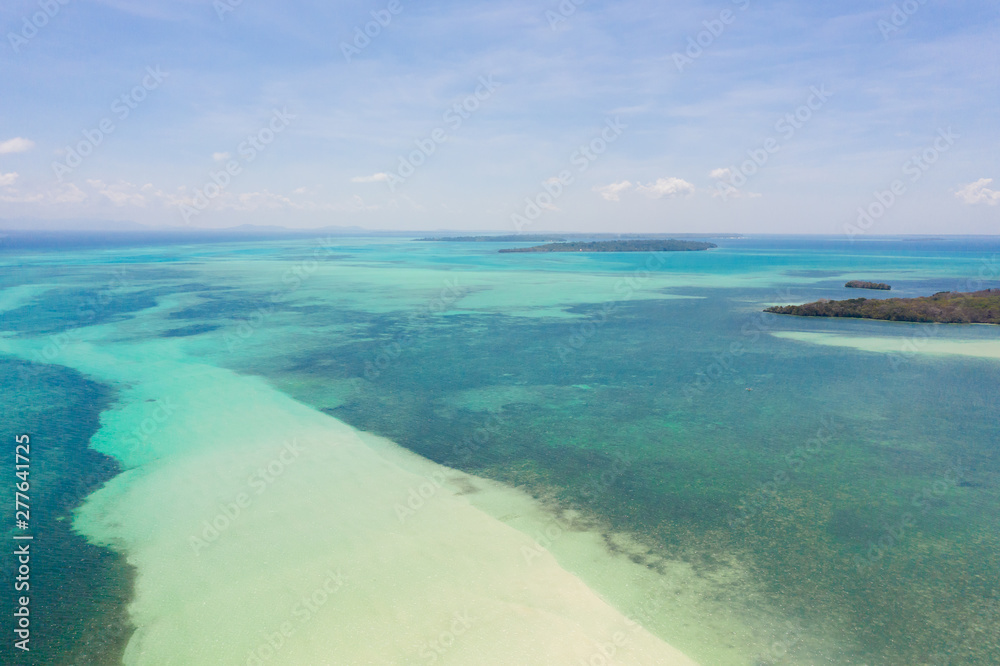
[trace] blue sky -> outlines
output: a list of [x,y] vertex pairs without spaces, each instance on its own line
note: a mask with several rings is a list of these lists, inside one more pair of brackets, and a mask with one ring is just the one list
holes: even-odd
[[308,227],[351,224],[373,229],[450,229],[876,234],[1000,233],[1000,10],[989,0],[818,3],[741,0],[655,2],[643,0],[465,2],[196,0],[9,0],[0,7],[0,218],[124,220],[155,226],[221,227],[247,223]]

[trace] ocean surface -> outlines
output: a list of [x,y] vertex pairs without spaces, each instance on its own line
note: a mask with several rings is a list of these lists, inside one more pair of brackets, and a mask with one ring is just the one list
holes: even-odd
[[[999,664],[1000,642],[1000,327],[796,318],[761,313],[769,305],[858,297],[881,298],[1000,287],[1000,239],[933,239],[761,237],[710,239],[720,247],[704,253],[498,254],[495,243],[432,243],[400,237],[174,238],[137,236],[102,238],[11,237],[0,245],[0,432],[12,450],[14,434],[31,433],[34,543],[32,657],[15,654],[7,638],[0,650],[3,664],[233,664],[324,663],[536,663],[511,647],[530,623],[553,636],[608,633],[625,619],[628,644],[610,658],[600,637],[588,653],[558,652],[537,663],[637,663],[669,645],[703,665],[850,664]],[[891,283],[889,293],[844,289],[851,278]],[[2,561],[8,591],[16,565],[10,554]],[[0,606],[10,619],[14,593],[3,593]],[[4,526],[13,526],[13,505],[3,502]]]

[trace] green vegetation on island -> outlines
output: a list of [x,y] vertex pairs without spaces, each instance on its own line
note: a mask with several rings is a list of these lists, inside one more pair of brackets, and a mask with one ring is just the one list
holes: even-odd
[[854,280],[845,283],[846,288],[868,289],[877,290],[891,290],[892,287],[889,284]]
[[857,298],[840,301],[823,300],[798,306],[777,306],[766,308],[764,312],[801,316],[862,318],[895,321],[949,323],[977,323],[1000,324],[1000,289],[989,289],[970,293],[952,292],[940,292],[928,297],[876,299]]
[[546,242],[566,241],[565,238],[553,236],[535,235],[507,235],[503,236],[472,236],[450,237],[432,237],[416,239],[418,241],[451,242]]
[[670,239],[668,240],[638,240],[616,241],[574,242],[554,243],[526,248],[512,248],[499,250],[500,253],[531,252],[659,252],[682,251],[701,251],[718,247],[714,243]]

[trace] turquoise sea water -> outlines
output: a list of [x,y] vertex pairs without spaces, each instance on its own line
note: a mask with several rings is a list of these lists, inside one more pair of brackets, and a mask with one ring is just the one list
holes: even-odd
[[[115,461],[87,448],[89,439],[97,428],[99,413],[111,403],[112,392],[73,371],[53,365],[32,364],[0,358],[1,412],[0,435],[10,451],[10,479],[14,482],[13,454],[15,437],[29,435],[30,497],[32,527],[30,588],[23,591],[30,596],[34,624],[30,654],[17,654],[6,636],[2,647],[3,663],[61,664],[66,663],[115,663],[132,631],[125,608],[129,598],[132,573],[121,554],[89,544],[72,530],[71,511],[84,497],[121,471]],[[4,501],[2,515],[5,541],[12,545],[14,530],[14,502]],[[3,589],[13,590],[17,563],[9,555],[3,561]],[[16,602],[13,594],[4,594],[0,602],[4,619],[13,617]]]
[[[364,431],[382,435],[435,462],[526,490],[556,510],[574,509],[606,536],[607,549],[663,575],[682,562],[694,572],[699,609],[724,608],[740,626],[708,637],[676,626],[656,627],[656,634],[704,664],[718,663],[714,643],[727,643],[726,664],[1000,664],[1000,495],[999,357],[934,353],[964,340],[1000,346],[1000,328],[779,317],[760,313],[766,305],[858,296],[842,284],[851,278],[890,282],[895,296],[1000,287],[1000,241],[952,238],[934,241],[761,238],[721,240],[712,252],[660,254],[498,255],[493,244],[418,243],[407,238],[319,238],[243,242],[133,241],[115,246],[29,243],[0,250],[0,313],[5,367],[32,361],[44,374],[4,373],[4,432],[21,430],[66,443],[67,457],[38,474],[73,479],[72,468],[96,470],[92,487],[118,471],[110,460],[68,445],[97,429],[86,420],[114,403],[114,389],[69,372],[80,344],[108,352],[154,342],[204,364],[263,378],[279,391]],[[80,569],[47,569],[45,583],[78,581],[93,590],[62,601],[64,616],[49,621],[49,663],[72,663],[88,640],[105,646],[97,663],[115,663],[121,644],[79,627],[121,627],[130,572],[110,549],[88,547],[79,535],[60,532],[52,556],[95,563]],[[93,487],[69,490],[66,499],[36,498],[55,517]],[[828,346],[771,334],[836,333],[844,345]],[[890,352],[865,351],[863,340],[888,339]],[[620,548],[618,534],[630,535],[642,547]],[[64,405],[43,414],[24,403]]]

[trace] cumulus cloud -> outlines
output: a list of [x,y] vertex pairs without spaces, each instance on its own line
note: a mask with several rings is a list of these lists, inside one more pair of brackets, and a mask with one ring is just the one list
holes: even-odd
[[[7,203],[67,204],[77,204],[88,200],[88,195],[75,185],[70,183],[61,185],[55,189],[46,191],[23,192],[8,186],[0,195],[0,201]],[[2,174],[8,176],[13,174]]]
[[745,198],[752,199],[759,198],[763,195],[757,192],[745,191],[737,188],[727,182],[721,182],[716,183],[716,187],[712,193],[713,198],[720,198],[724,201],[731,199],[738,199]]
[[88,199],[88,195],[76,185],[71,183],[67,183],[48,193],[49,198],[52,203],[59,204],[74,204],[83,202]]
[[221,208],[231,207],[236,210],[245,211],[253,211],[261,209],[271,209],[294,208],[299,206],[286,196],[278,193],[274,193],[266,190],[241,193],[234,196],[235,201],[231,200],[222,202]]
[[227,152],[214,152],[212,155],[213,160],[220,162],[228,160],[232,156]]
[[606,201],[611,201],[616,202],[620,201],[620,193],[629,190],[633,187],[632,183],[628,181],[623,181],[618,183],[612,183],[607,185],[594,187],[594,191],[598,192]]
[[1,142],[0,143],[0,154],[18,153],[27,151],[31,149],[35,146],[34,142],[28,139],[21,137],[17,137]]
[[1000,204],[1000,191],[991,189],[987,186],[993,182],[993,178],[982,178],[961,188],[956,192],[956,196],[967,204],[973,205],[979,203],[984,203],[988,205],[995,205]]
[[[30,203],[44,205],[72,205],[77,209],[98,209],[110,204],[118,208],[132,208],[150,210],[170,210],[194,206],[199,192],[184,186],[171,190],[165,190],[151,183],[140,185],[123,180],[109,181],[88,178],[79,185],[67,182],[53,189],[41,189],[33,191],[21,191],[9,185],[19,176],[15,173],[0,173],[0,203]],[[383,205],[367,203],[359,197],[339,202],[317,202],[298,197],[294,200],[287,195],[266,190],[241,193],[223,190],[209,201],[207,210],[249,212],[264,210],[330,211],[334,212],[379,210]],[[307,194],[306,188],[298,188],[293,195]]]
[[731,168],[718,168],[710,171],[709,176],[717,181],[711,196],[715,198],[721,198],[724,202],[732,198],[738,199],[743,198],[753,199],[762,197],[761,193],[746,191],[734,186],[734,174]]
[[369,176],[360,176],[351,178],[349,182],[358,183],[387,182],[389,177],[387,173],[379,172],[381,173],[376,173]]
[[635,190],[651,198],[658,199],[666,197],[673,198],[680,196],[689,196],[694,194],[695,190],[695,186],[691,183],[682,179],[674,177],[658,178],[655,183],[651,183],[647,185],[639,184]]
[[696,189],[693,184],[683,179],[674,177],[665,177],[648,184],[637,183],[633,185],[630,181],[622,181],[592,188],[606,200],[615,202],[620,201],[621,194],[633,190],[654,199],[669,198],[675,198],[679,196],[689,196],[694,194]]
[[151,184],[139,188],[131,183],[125,181],[109,184],[97,179],[87,179],[87,184],[96,191],[98,195],[104,197],[117,206],[133,205],[139,207],[145,207],[148,202],[147,195],[155,193]]

